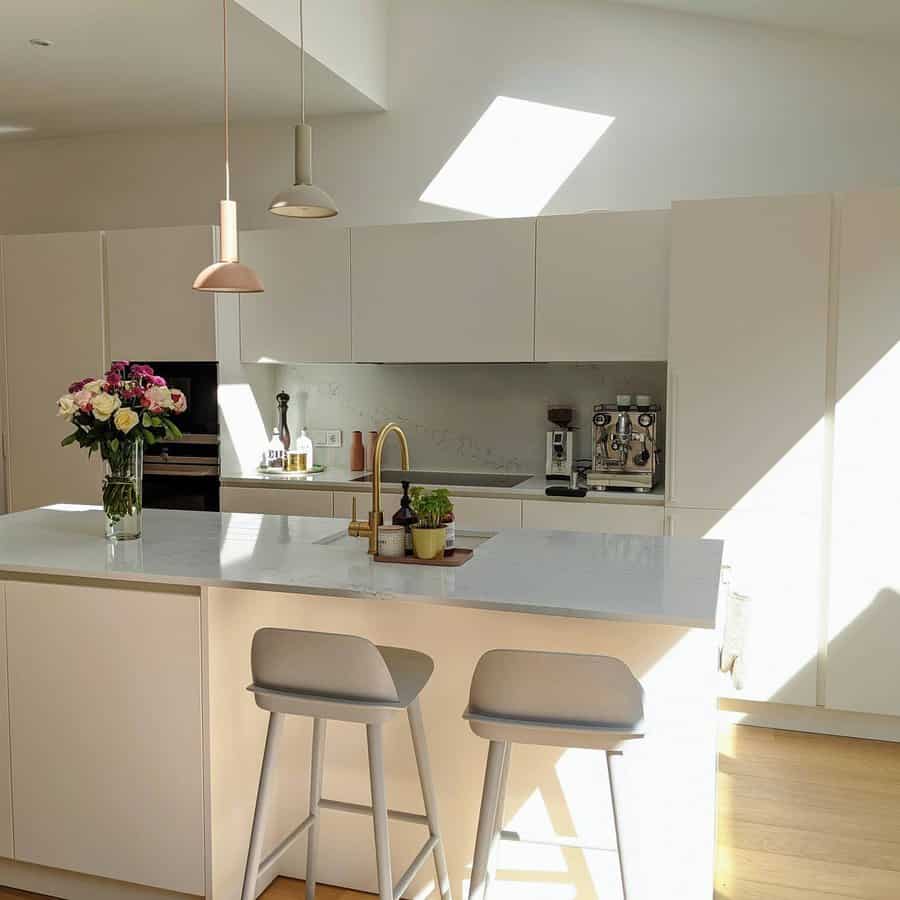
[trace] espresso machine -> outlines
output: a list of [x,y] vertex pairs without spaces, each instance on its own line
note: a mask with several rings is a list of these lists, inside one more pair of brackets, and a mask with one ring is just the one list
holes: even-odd
[[649,492],[657,483],[660,458],[660,450],[657,443],[659,408],[650,402],[651,397],[639,394],[633,404],[631,395],[619,395],[615,404],[603,403],[594,406],[592,437],[592,469],[585,475],[588,488],[601,491],[611,487],[632,489],[638,492]]
[[546,476],[548,480],[562,480],[569,481],[572,475],[574,458],[573,419],[573,410],[569,408],[558,407],[549,409],[547,415],[549,420],[556,428],[547,432],[546,439]]

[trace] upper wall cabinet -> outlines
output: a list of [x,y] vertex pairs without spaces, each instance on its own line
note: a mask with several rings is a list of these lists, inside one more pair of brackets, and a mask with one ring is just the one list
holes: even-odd
[[854,193],[844,198],[841,212],[838,309],[832,539],[828,624],[829,632],[826,677],[826,705],[830,708],[900,716],[900,656],[897,652],[897,635],[900,630],[900,559],[897,552],[897,510],[900,505],[900,489],[894,469],[894,456],[900,437],[897,403],[900,385],[900,191]]
[[534,274],[535,220],[522,218],[371,227],[352,230],[352,318],[353,360],[363,362],[492,362],[531,361],[534,357]]
[[670,283],[667,489],[670,506],[721,509],[784,509],[814,513],[819,509],[823,484],[827,322],[828,318],[831,197],[826,195],[681,202],[673,205]]
[[296,223],[290,230],[262,230],[243,232],[241,236],[241,260],[258,271],[265,287],[264,294],[242,295],[240,301],[241,356],[244,363],[273,362],[286,363],[350,361],[350,233],[348,229],[324,226],[320,223]]
[[214,299],[212,294],[193,291],[192,284],[199,271],[213,261],[214,233],[210,225],[166,228],[120,230],[105,233],[109,320],[109,358],[145,361],[211,361],[216,359]]
[[3,289],[7,353],[5,386],[8,403],[8,465],[10,510],[14,512],[53,503],[97,503],[100,495],[100,461],[73,447],[60,447],[60,441],[72,428],[54,414],[56,402],[73,380],[103,373],[102,245],[100,232],[3,237]]
[[535,359],[543,361],[628,361],[665,360],[667,355],[669,224],[670,212],[666,211],[606,212],[544,217],[537,219],[536,264]]

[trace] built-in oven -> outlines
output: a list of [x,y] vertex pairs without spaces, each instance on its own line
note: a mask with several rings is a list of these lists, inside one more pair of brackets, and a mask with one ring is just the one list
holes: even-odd
[[218,381],[218,367],[216,362],[151,362],[154,371],[165,379],[168,385],[183,392],[187,401],[187,411],[174,419],[183,433],[182,439],[175,441],[161,441],[145,447],[143,482],[143,506],[150,508],[219,511],[220,451],[217,403]]

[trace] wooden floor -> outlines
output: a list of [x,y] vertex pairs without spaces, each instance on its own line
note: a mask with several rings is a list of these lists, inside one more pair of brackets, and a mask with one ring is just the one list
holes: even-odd
[[[721,732],[719,767],[719,820],[716,900],[900,900],[900,744],[867,741],[730,725]],[[263,894],[264,900],[303,900],[302,882],[280,878]],[[358,900],[372,895],[322,886],[317,891],[317,900]],[[0,888],[0,900],[32,898],[36,895]]]

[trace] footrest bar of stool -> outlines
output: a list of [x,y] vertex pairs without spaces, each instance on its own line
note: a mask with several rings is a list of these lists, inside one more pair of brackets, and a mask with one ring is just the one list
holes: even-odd
[[312,825],[316,818],[316,814],[312,813],[305,818],[302,822],[281,841],[261,863],[258,870],[259,874],[258,877],[276,861],[293,843],[298,838]]
[[[322,799],[318,802],[320,808],[362,815],[373,816],[372,806],[328,799]],[[425,826],[429,825],[426,815],[388,809],[387,813],[388,818],[413,824],[417,824]]]
[[428,857],[440,840],[438,836],[432,835],[416,856],[406,871],[399,880],[394,889],[394,900],[399,900],[407,889],[418,871],[426,861]]
[[604,847],[583,843],[578,838],[554,835],[546,836],[523,834],[517,831],[501,830],[500,839],[504,841],[540,845],[565,847],[592,851],[615,852],[615,848]]

